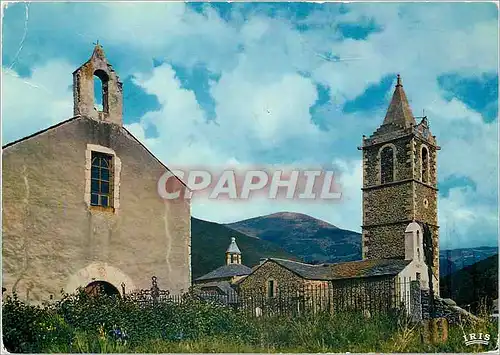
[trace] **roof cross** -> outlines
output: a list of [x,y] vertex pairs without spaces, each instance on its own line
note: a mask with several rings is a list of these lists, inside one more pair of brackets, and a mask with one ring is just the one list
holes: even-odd
[[397,74],[397,85],[395,86],[402,86],[401,82],[401,78],[400,74]]

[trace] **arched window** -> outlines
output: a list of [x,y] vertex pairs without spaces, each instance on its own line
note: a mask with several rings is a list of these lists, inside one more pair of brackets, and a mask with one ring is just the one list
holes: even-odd
[[394,181],[394,151],[392,147],[386,146],[388,147],[383,148],[380,154],[380,162],[381,182],[382,184]]
[[[107,74],[102,70],[96,70],[94,73],[94,100],[95,100],[94,104],[98,111],[100,111],[108,113],[109,109],[108,100],[108,84],[109,78]],[[100,109],[99,105],[102,105],[102,110]]]
[[422,176],[421,178],[422,182],[427,183],[429,182],[429,156],[428,151],[426,147],[422,147],[421,158],[421,170]]

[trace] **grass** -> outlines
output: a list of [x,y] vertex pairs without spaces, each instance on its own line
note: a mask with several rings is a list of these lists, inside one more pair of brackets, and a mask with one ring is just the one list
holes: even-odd
[[[317,314],[313,316],[264,318],[247,318],[242,314],[226,308],[190,299],[181,305],[167,303],[142,306],[122,300],[88,299],[81,295],[69,297],[56,305],[41,307],[26,305],[17,300],[7,300],[3,305],[3,326],[4,344],[10,352],[49,353],[211,353],[266,353],[383,352],[387,353],[458,352],[482,352],[495,349],[497,343],[498,323],[490,321],[485,310],[477,322],[462,322],[449,327],[448,339],[443,343],[431,344],[422,341],[423,327],[411,323],[406,318],[386,315],[374,315],[366,319],[361,313]],[[463,334],[480,333],[491,335],[490,345],[465,346]],[[126,329],[127,337],[122,334]]]
[[[134,352],[157,353],[300,353],[351,352],[359,353],[372,352],[398,353],[413,352],[482,352],[495,349],[497,326],[492,322],[452,325],[446,342],[439,344],[424,344],[421,339],[422,331],[419,326],[407,324],[398,326],[388,317],[375,317],[366,321],[361,315],[347,315],[306,317],[293,320],[284,318],[268,319],[254,319],[250,325],[257,330],[255,338],[243,339],[234,334],[206,336],[194,339],[176,341],[159,339],[149,339],[139,344],[134,345],[112,340],[95,334],[77,333],[72,346],[53,347],[48,350],[52,353],[60,352],[69,353],[129,353]],[[479,345],[465,347],[463,335],[471,332],[481,332],[490,334],[492,338],[489,346]]]

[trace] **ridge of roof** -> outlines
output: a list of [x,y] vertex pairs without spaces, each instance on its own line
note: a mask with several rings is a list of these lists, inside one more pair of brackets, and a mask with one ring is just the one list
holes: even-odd
[[221,266],[210,272],[195,279],[195,281],[207,280],[227,277],[240,276],[249,275],[252,271],[252,269],[245,265],[241,264],[230,264]]
[[[81,115],[77,115],[70,118],[55,124],[24,137],[21,138],[8,143],[2,146],[2,150],[14,146],[14,145],[30,139],[71,122],[72,122],[78,119],[84,119],[93,120],[87,116]],[[176,175],[160,160],[141,142],[123,125],[119,127],[126,133],[137,143],[143,148],[164,168],[177,178],[186,188],[190,190],[186,183]],[[105,121],[103,123],[113,124]]]
[[412,260],[392,259],[369,259],[345,262],[338,263],[313,265],[297,262],[290,260],[274,258],[267,259],[273,261],[290,271],[296,274],[302,278],[314,280],[336,280],[350,278],[358,278],[396,274],[406,267]]
[[29,135],[13,141],[8,143],[3,146],[2,145],[2,149],[5,149],[23,141],[30,139],[48,131],[63,125],[79,118],[84,117],[80,115],[77,115],[65,120],[50,126],[44,129],[38,131]]

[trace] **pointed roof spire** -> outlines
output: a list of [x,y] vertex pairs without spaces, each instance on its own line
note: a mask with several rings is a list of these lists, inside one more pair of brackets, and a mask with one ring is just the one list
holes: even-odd
[[397,81],[391,102],[388,108],[386,115],[384,119],[383,125],[392,124],[405,128],[409,127],[416,124],[415,120],[402,85],[401,77],[398,73],[397,77]]
[[105,59],[105,56],[104,51],[102,46],[99,42],[99,40],[98,40],[94,43],[93,43],[95,46],[92,55],[92,57],[96,57],[101,59]]
[[241,254],[241,252],[236,243],[235,237],[232,237],[231,240],[231,242],[227,250],[226,249],[226,253],[235,254]]

